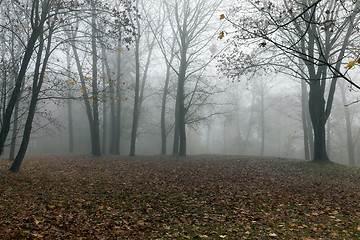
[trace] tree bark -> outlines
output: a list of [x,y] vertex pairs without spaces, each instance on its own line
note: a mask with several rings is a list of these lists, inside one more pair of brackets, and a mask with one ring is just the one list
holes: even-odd
[[115,127],[114,131],[115,133],[114,154],[120,154],[120,144],[121,124],[121,107],[122,101],[121,90],[120,85],[121,87],[121,36],[118,42],[117,61],[117,67],[116,71],[117,71],[116,83],[116,87],[115,92],[117,104],[116,106]]
[[302,117],[303,133],[304,137],[303,136],[304,142],[304,151],[305,159],[309,161],[310,161],[312,156],[311,151],[310,141],[310,137],[312,138],[312,134],[311,136],[309,136],[309,124],[311,124],[312,123],[308,121],[308,116],[307,118],[308,112],[308,104],[307,106],[308,100],[308,96],[306,84],[305,80],[301,80],[301,101],[302,107],[301,111]]
[[169,87],[168,87],[170,79],[170,64],[167,64],[166,72],[165,83],[163,90],[162,100],[161,111],[161,155],[166,155],[166,138],[167,140],[166,127],[165,119],[166,111],[166,106],[167,98]]
[[95,6],[93,6],[92,9],[92,38],[91,42],[92,48],[92,80],[93,108],[94,126],[93,124],[94,131],[93,146],[92,152],[94,156],[101,156],[100,138],[99,119],[99,114],[98,107],[99,103],[98,82],[97,84],[98,76],[98,67],[97,65],[98,61],[97,50],[97,34],[96,13]]
[[[102,153],[105,154],[106,154],[107,142],[106,140],[107,136],[107,102],[106,104],[107,98],[107,94],[105,90],[103,93],[102,99],[103,103],[102,106],[103,110],[103,114],[102,133]],[[102,68],[102,86],[104,90],[106,89],[106,85],[107,73],[105,70],[105,65],[104,60],[105,62],[104,56],[104,52],[102,58],[102,64],[101,62]],[[102,46],[102,48],[102,53],[104,50]]]
[[[68,114],[68,123],[69,141],[69,153],[74,153],[74,140],[73,125],[72,106],[72,101],[71,97],[72,97],[71,89],[68,90],[68,95],[69,99],[67,100]],[[70,53],[70,49],[68,49],[67,52],[67,66],[68,76],[69,82],[71,79],[71,75],[70,77],[71,69],[71,64]]]
[[325,103],[323,90],[320,85],[320,81],[313,81],[310,82],[309,107],[310,115],[313,127],[314,135],[314,154],[313,161],[317,163],[326,163],[330,162],[327,154],[326,147],[325,125],[326,121],[325,110]]
[[341,93],[342,103],[344,107],[344,114],[346,126],[347,143],[348,157],[348,163],[351,165],[355,165],[355,146],[352,134],[352,129],[351,118],[350,114],[349,109],[346,105],[347,104],[346,95],[344,84],[345,83],[341,82],[339,84]]

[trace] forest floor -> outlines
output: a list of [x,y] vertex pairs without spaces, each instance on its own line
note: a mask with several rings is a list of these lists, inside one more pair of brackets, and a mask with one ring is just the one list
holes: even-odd
[[51,155],[46,156],[27,156],[19,173],[8,173],[10,162],[4,160],[0,161],[0,239],[360,239],[360,169],[335,164],[329,165],[317,165],[302,161],[266,158],[203,155],[183,158],[153,156],[149,157],[109,157],[95,158],[88,156]]

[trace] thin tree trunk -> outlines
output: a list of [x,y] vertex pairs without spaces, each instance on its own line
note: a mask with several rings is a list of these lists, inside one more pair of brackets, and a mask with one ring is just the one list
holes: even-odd
[[[13,120],[13,125],[12,132],[10,149],[9,158],[12,162],[15,158],[15,155],[16,149],[18,129],[19,118],[18,114],[21,95],[24,89],[24,85],[22,85],[20,93],[15,106]],[[13,75],[15,80],[17,77],[18,66],[17,65],[14,61],[13,64]],[[13,57],[15,55],[13,51],[12,54]],[[13,50],[14,49],[12,46],[12,52]]]
[[302,115],[302,121],[304,138],[304,149],[305,159],[310,161],[311,159],[310,143],[308,131],[309,126],[308,125],[307,115],[308,107],[307,102],[308,104],[308,96],[307,91],[306,84],[305,80],[301,80],[301,99],[302,107],[301,111]]
[[[68,114],[68,121],[69,139],[69,152],[72,153],[74,152],[74,140],[73,125],[72,106],[72,94],[70,88],[68,91],[68,95],[69,99],[67,100]],[[69,82],[71,79],[71,75],[70,77],[71,69],[71,64],[70,53],[70,49],[68,49],[67,52],[67,64],[68,76]]]
[[116,123],[115,108],[116,100],[114,96],[115,82],[111,77],[111,73],[109,65],[104,46],[102,46],[102,60],[105,67],[106,75],[108,79],[109,83],[110,104],[110,125],[109,152],[111,154],[116,154],[115,150],[116,146],[116,133],[115,131],[116,127]]
[[344,84],[343,82],[339,82],[340,90],[341,91],[342,103],[344,107],[344,113],[346,126],[347,140],[348,160],[349,164],[351,165],[355,165],[355,148],[352,133],[351,118],[349,110],[347,106],[345,105],[347,104],[346,95]]
[[[79,75],[82,92],[82,96],[84,101],[87,116],[89,124],[90,133],[91,137],[92,152],[93,154],[94,144],[94,140],[93,142],[94,134],[94,130],[93,126],[94,124],[93,115],[90,104],[88,92],[85,81],[85,78],[82,69],[82,65],[81,65],[79,56],[75,44],[75,40],[71,40],[71,44],[74,55],[75,60]],[[74,39],[76,35],[76,31],[72,37]]]
[[37,60],[36,60],[34,76],[32,90],[32,97],[30,103],[29,110],[24,130],[24,132],[21,144],[16,157],[12,165],[9,170],[12,172],[18,172],[26,153],[30,139],[31,132],[33,120],[36,111],[36,107],[38,100],[38,96],[40,92],[44,79],[46,68],[51,51],[50,51],[53,29],[53,25],[49,30],[49,35],[46,49],[45,50],[45,56],[43,61],[42,66],[41,72],[39,72],[42,58],[42,54],[44,46],[44,38],[41,34],[40,38],[39,51],[37,54]]
[[117,104],[116,106],[115,127],[114,131],[115,135],[114,152],[114,154],[120,154],[120,144],[121,124],[121,105],[122,101],[121,90],[120,85],[121,87],[121,35],[120,38],[118,42],[117,61],[117,67],[116,88],[116,92],[115,92]]
[[253,124],[253,117],[255,108],[254,106],[255,102],[255,98],[254,94],[253,94],[251,106],[251,110],[249,119],[249,123],[247,129],[247,131],[243,146],[242,145],[241,150],[242,154],[244,154],[248,145]]
[[93,123],[94,133],[94,138],[92,139],[94,148],[92,149],[94,157],[95,156],[101,156],[100,139],[99,118],[98,106],[99,102],[98,83],[97,84],[98,75],[97,77],[98,71],[97,65],[98,61],[97,51],[97,47],[96,38],[97,40],[96,15],[95,6],[93,6],[92,9],[92,38],[91,42],[92,48],[92,78],[93,110],[93,115],[94,119]]
[[175,116],[174,131],[173,148],[172,155],[175,156],[179,154],[179,119],[178,114],[179,116],[178,105],[178,97],[176,97],[175,110]]
[[[135,80],[135,96],[134,100],[133,117],[131,135],[130,156],[135,156],[136,141],[137,135],[138,119],[139,107],[139,103],[140,83],[140,63],[139,54],[140,54],[139,50],[140,46],[140,36],[137,36],[135,42],[135,69],[136,73]],[[140,31],[139,27],[140,28],[138,20],[137,19],[138,31],[139,33]]]
[[[167,94],[168,96],[170,78],[171,64],[174,58],[175,54],[174,55],[173,51],[171,55],[168,63],[166,60],[167,68],[166,66],[166,71],[165,84],[163,90],[162,102],[161,109],[161,153],[162,155],[166,155],[166,139],[167,141],[166,127],[165,118],[166,112]],[[175,41],[173,41],[173,45],[172,45],[174,48]]]
[[264,92],[264,88],[262,80],[261,81],[261,114],[261,120],[260,118],[261,124],[261,147],[260,156],[262,156],[264,155],[265,141],[265,113]]
[[185,101],[185,92],[184,86],[185,88],[185,82],[187,67],[187,45],[184,40],[181,41],[185,42],[182,45],[180,64],[178,82],[178,90],[177,88],[178,93],[177,98],[178,96],[178,110],[177,108],[178,114],[178,118],[179,142],[180,146],[179,147],[179,156],[186,156],[186,126],[185,117],[186,113],[184,99]]
[[[106,84],[107,74],[105,70],[105,65],[104,60],[105,62],[104,56],[102,56],[102,76],[103,97],[102,95],[103,107],[103,113],[102,138],[102,153],[105,154],[106,154],[106,150],[107,144],[106,145],[107,131],[107,102],[106,104],[107,98],[107,94],[105,90],[106,88]],[[103,52],[103,47],[102,50]]]

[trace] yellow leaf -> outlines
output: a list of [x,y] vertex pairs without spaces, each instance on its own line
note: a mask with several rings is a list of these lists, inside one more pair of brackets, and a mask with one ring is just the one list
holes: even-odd
[[345,69],[350,69],[355,65],[354,61],[350,61],[345,67]]
[[223,14],[220,15],[220,20],[221,20],[225,19],[225,15]]
[[102,206],[99,206],[98,209],[99,210],[105,209],[104,208],[103,204]]
[[220,38],[220,40],[224,38],[224,36],[225,36],[223,31],[221,32],[220,33],[218,37],[219,40]]

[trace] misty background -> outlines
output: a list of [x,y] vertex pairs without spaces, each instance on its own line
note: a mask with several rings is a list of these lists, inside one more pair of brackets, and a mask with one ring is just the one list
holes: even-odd
[[[121,1],[0,1],[1,101],[2,125],[10,97],[27,49],[29,40],[36,29],[35,25],[44,17],[44,24],[35,44],[21,86],[21,92],[11,118],[11,127],[5,143],[4,154],[9,155],[12,147],[17,151],[23,139],[31,100],[35,90],[34,77],[44,68],[44,80],[37,93],[37,101],[27,153],[36,154],[89,154],[150,155],[167,154],[172,155],[213,154],[273,156],[285,158],[311,159],[312,136],[306,136],[308,142],[304,144],[304,133],[312,132],[307,104],[303,105],[309,89],[307,82],[292,72],[293,66],[302,64],[292,62],[281,53],[271,41],[264,41],[264,36],[247,38],[242,30],[249,23],[249,29],[254,27],[254,19],[258,20],[256,27],[265,22],[254,11],[263,9],[256,4],[267,6],[267,2],[249,4],[245,1],[176,0],[172,1],[151,0]],[[358,90],[340,77],[336,86],[331,114],[326,122],[326,140],[327,154],[333,162],[349,163],[349,144],[353,146],[353,164],[360,164],[360,145],[358,140],[360,132]],[[357,53],[358,42],[351,40],[340,69],[350,79],[358,81],[359,67],[347,71],[344,67]],[[280,1],[275,1],[276,7],[270,7],[266,14],[274,14],[289,6]],[[346,20],[346,11],[339,10],[332,18]],[[346,36],[340,32],[338,41],[343,42]],[[297,40],[299,36],[289,34],[286,38]],[[38,19],[30,13],[37,8]],[[324,8],[334,7],[323,1]],[[244,13],[253,16],[245,21]],[[351,0],[345,5],[351,10]],[[354,28],[354,40],[359,35]],[[282,41],[279,35],[271,39]],[[242,20],[242,26],[233,23]],[[306,147],[311,150],[306,157]],[[349,131],[353,141],[349,142]],[[292,11],[302,12],[294,7]]]

